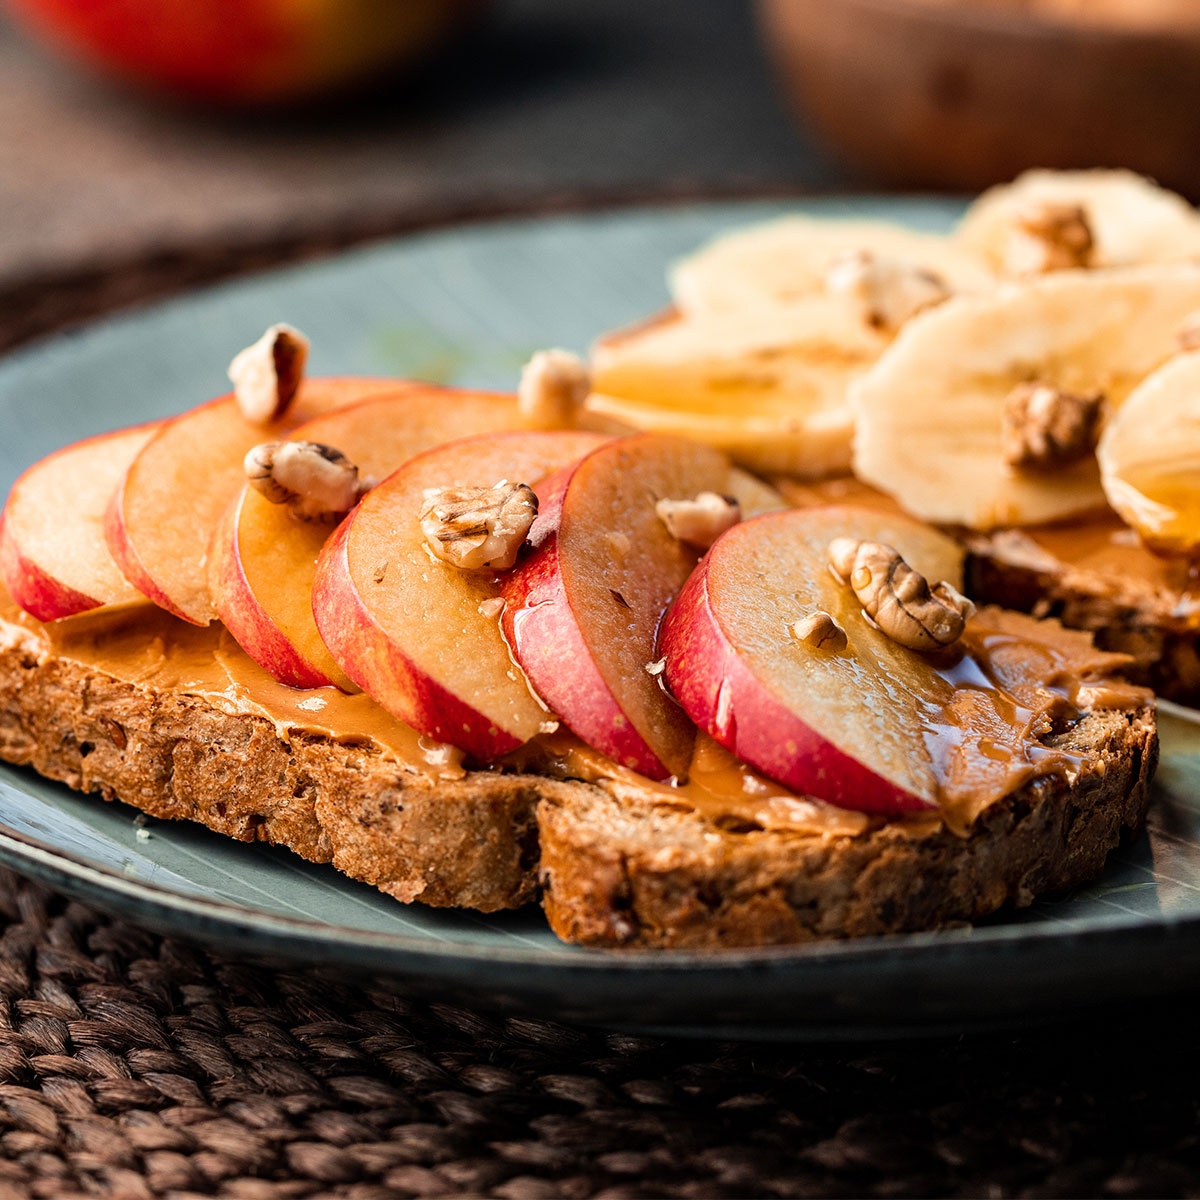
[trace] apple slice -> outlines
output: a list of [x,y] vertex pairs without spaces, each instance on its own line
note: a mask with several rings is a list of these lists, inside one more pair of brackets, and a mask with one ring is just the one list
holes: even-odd
[[204,404],[164,423],[134,459],[116,489],[106,515],[105,532],[110,552],[128,581],[153,602],[185,620],[202,625],[215,619],[206,577],[206,556],[211,535],[223,512],[243,482],[242,458],[255,444],[284,437],[293,427],[327,410],[398,387],[396,380],[343,377],[306,380],[284,418],[265,426],[246,421],[231,394]]
[[85,439],[56,451],[27,469],[14,483],[0,518],[0,576],[16,604],[39,620],[50,621],[99,607],[143,599],[121,574],[104,540],[104,513],[114,490],[130,463],[159,427],[156,422]]
[[656,636],[662,615],[695,566],[699,553],[671,536],[655,511],[658,499],[688,499],[703,491],[729,492],[732,469],[726,456],[703,444],[655,435],[637,435],[605,444],[539,488],[540,512],[529,536],[533,551],[500,582],[506,602],[502,623],[509,644],[536,691],[581,739],[625,766],[656,780],[687,774],[695,728],[646,668],[657,659]]
[[318,630],[341,669],[380,704],[422,734],[453,745],[482,761],[514,749],[538,733],[549,717],[513,661],[493,612],[500,591],[493,573],[462,571],[436,558],[428,548],[419,521],[427,489],[458,486],[490,486],[503,479],[534,484],[600,445],[602,436],[580,432],[509,432],[469,438],[433,449],[407,463],[367,495],[327,541],[317,565],[311,600]]
[[[829,542],[843,536],[889,544],[931,582],[961,583],[962,549],[945,535],[904,515],[846,505],[772,513],[734,527],[716,542],[682,590],[662,625],[667,685],[693,720],[736,756],[793,790],[851,809],[889,813],[932,808],[940,797],[939,739],[951,723],[981,718],[989,703],[987,690],[969,692],[978,707],[964,713],[953,703],[955,683],[928,658],[891,641],[863,613],[853,591],[834,576],[828,565]],[[846,631],[849,645],[839,652],[813,647],[792,634],[791,625],[816,611],[829,613]],[[985,741],[992,730],[981,726],[976,737]]]
[[[318,557],[332,526],[298,520],[285,506],[275,504],[245,485],[226,510],[211,543],[207,572],[212,600],[219,617],[245,651],[279,681],[294,687],[338,686],[344,690],[356,690],[322,641],[313,616],[311,591]],[[478,433],[517,428],[522,423],[513,395],[465,391],[415,383],[406,389],[374,397],[319,416],[294,429],[290,437],[334,446],[359,467],[361,477],[380,479],[417,454],[460,437],[465,429]]]

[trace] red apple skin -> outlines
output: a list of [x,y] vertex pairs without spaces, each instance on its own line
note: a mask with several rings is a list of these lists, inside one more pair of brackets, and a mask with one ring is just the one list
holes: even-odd
[[847,809],[884,814],[934,811],[936,806],[902,789],[839,749],[775,697],[749,669],[727,637],[709,600],[706,574],[711,551],[692,574],[664,619],[660,644],[666,659],[665,675],[672,693],[695,723],[736,756],[798,794],[811,796]]
[[108,549],[121,572],[134,587],[155,604],[188,623],[200,624],[180,610],[147,572],[141,562],[127,533],[123,515],[124,511],[124,480],[118,486],[106,511],[104,529]]
[[[673,774],[629,722],[596,665],[568,601],[559,560],[558,535],[564,498],[576,465],[572,465],[556,473],[538,487],[539,513],[529,537],[534,550],[501,579],[500,589],[506,603],[502,619],[503,633],[535,690],[554,713],[575,713],[569,727],[583,740],[630,769],[655,780],[668,780]],[[553,647],[553,654],[533,655],[533,647]]]
[[397,718],[434,739],[457,746],[473,759],[487,761],[517,748],[522,743],[419,669],[386,635],[371,616],[352,578],[347,553],[347,542],[354,515],[352,511],[324,544],[313,587],[313,608],[323,640],[348,677]]
[[96,608],[103,602],[74,589],[45,572],[37,563],[22,554],[15,540],[7,530],[4,515],[0,511],[0,579],[14,602],[23,610],[41,621],[51,621]]
[[4,0],[14,18],[78,60],[118,78],[198,100],[227,104],[275,104],[318,95],[415,59],[486,7],[485,0]]
[[49,573],[24,551],[5,518],[8,508],[30,476],[63,454],[89,448],[105,454],[104,444],[114,438],[140,433],[150,436],[160,423],[148,422],[128,429],[101,434],[64,446],[29,466],[14,483],[4,508],[0,513],[0,578],[14,602],[26,612],[42,621],[53,621],[97,608],[108,602],[102,597],[94,597],[67,584]]
[[279,681],[291,687],[303,689],[338,686],[337,682],[308,662],[262,608],[246,577],[241,559],[240,542],[236,534],[241,506],[237,501],[228,507],[213,536],[209,552],[214,561],[211,567],[224,600],[220,617],[230,633],[249,656],[266,669]]

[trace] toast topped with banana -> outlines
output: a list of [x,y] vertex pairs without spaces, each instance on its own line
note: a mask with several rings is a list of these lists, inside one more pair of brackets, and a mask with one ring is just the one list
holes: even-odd
[[[595,946],[743,946],[935,928],[1089,880],[1144,819],[1157,752],[1153,699],[1138,651],[1045,593],[1001,595],[988,547],[1094,514],[1127,481],[1145,489],[1145,455],[1122,434],[1120,417],[1163,372],[1180,372],[1179,330],[1200,306],[1200,267],[1157,260],[1111,264],[1079,242],[1112,240],[1082,202],[1083,217],[1009,235],[1063,244],[1033,272],[1028,244],[1018,272],[958,239],[795,222],[702,252],[675,272],[677,311],[643,329],[602,339],[591,364],[559,350],[533,356],[514,395],[367,378],[308,379],[304,335],[277,325],[232,362],[233,393],[158,423],[81,442],[35,464],[13,485],[0,525],[0,757],[162,817],[194,819],[233,837],[277,843],[409,901],[490,911],[539,900],[560,937]],[[1139,552],[1187,556],[1176,526],[1162,526]]]

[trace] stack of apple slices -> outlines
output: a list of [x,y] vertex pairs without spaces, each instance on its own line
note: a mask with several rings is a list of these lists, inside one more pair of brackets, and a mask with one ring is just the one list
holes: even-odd
[[[306,380],[293,402],[270,406],[256,422],[239,396],[223,397],[167,421],[82,442],[45,459],[18,480],[0,520],[0,573],[15,602],[44,621],[144,596],[182,620],[203,625],[220,618],[248,654],[284,685],[362,689],[401,722],[479,763],[493,760],[563,725],[618,767],[661,782],[687,776],[698,726],[733,753],[786,786],[846,807],[889,813],[937,806],[941,783],[929,740],[954,688],[925,657],[888,640],[827,568],[829,543],[842,535],[888,544],[931,580],[961,583],[961,550],[951,539],[904,515],[846,507],[782,513],[778,494],[704,443],[651,433],[615,437],[580,429],[532,430],[517,398],[392,380]],[[528,516],[502,562],[476,564],[441,553],[424,522],[431,494],[498,491],[506,484],[529,496]],[[298,452],[323,451],[363,479],[344,506],[317,514],[275,503],[248,484],[243,459],[253,462],[265,439]],[[843,643],[834,651],[795,636],[795,623],[817,612],[838,624]]]

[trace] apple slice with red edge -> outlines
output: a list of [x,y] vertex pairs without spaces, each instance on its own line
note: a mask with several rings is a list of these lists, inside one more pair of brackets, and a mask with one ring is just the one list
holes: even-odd
[[126,579],[150,600],[183,619],[203,626],[216,618],[207,583],[206,560],[211,535],[227,505],[244,481],[242,458],[255,444],[282,438],[297,425],[332,408],[396,388],[397,380],[338,377],[305,379],[295,400],[281,419],[265,425],[246,420],[232,395],[221,397],[166,421],[136,456],[116,488],[104,520],[108,548]]
[[487,760],[520,746],[540,732],[549,716],[512,658],[495,615],[499,590],[495,574],[485,571],[463,571],[437,558],[428,547],[420,523],[428,489],[461,486],[490,487],[502,480],[535,484],[602,443],[602,436],[581,432],[506,432],[468,438],[435,448],[413,459],[366,495],[323,547],[314,578],[312,605],[318,631],[343,671],[388,711],[426,736],[454,745],[477,760]]
[[0,518],[0,576],[14,602],[38,620],[51,621],[103,606],[143,600],[121,573],[106,544],[104,534],[105,510],[116,486],[133,459],[154,434],[159,423],[150,423],[82,440],[54,452],[28,468],[14,483]]
[[[930,730],[946,720],[946,705],[953,687],[929,659],[892,641],[864,614],[854,592],[833,574],[828,564],[829,542],[844,536],[889,544],[931,582],[961,583],[963,551],[950,538],[906,515],[844,505],[772,513],[732,528],[713,545],[668,612],[660,634],[668,686],[692,720],[736,756],[791,789],[849,809],[885,813],[925,810],[937,806],[940,780],[930,752]],[[816,610],[830,614],[846,632],[849,644],[840,652],[817,648],[794,636],[790,627]]]
[[[237,493],[218,525],[209,550],[208,579],[212,601],[219,617],[245,651],[277,680],[293,687],[306,688],[334,685],[345,690],[357,690],[333,658],[319,634],[313,614],[311,594],[317,559],[333,527],[329,523],[299,521],[285,505],[273,504],[247,484]],[[379,480],[418,454],[459,437],[464,430],[480,433],[518,428],[522,421],[512,394],[469,391],[412,382],[408,387],[328,412],[295,428],[289,437],[334,446],[358,466],[361,480]]]
[[700,492],[747,491],[749,511],[773,500],[774,492],[742,472],[733,472],[725,455],[701,443],[656,435],[639,435],[608,442],[537,489],[541,508],[530,534],[531,552],[501,579],[501,592],[507,602],[501,623],[510,646],[536,690],[578,737],[626,767],[656,780],[687,774],[695,728],[646,668],[658,657],[655,642],[661,615],[695,567],[699,552],[671,536],[655,511],[659,499],[690,499]]

